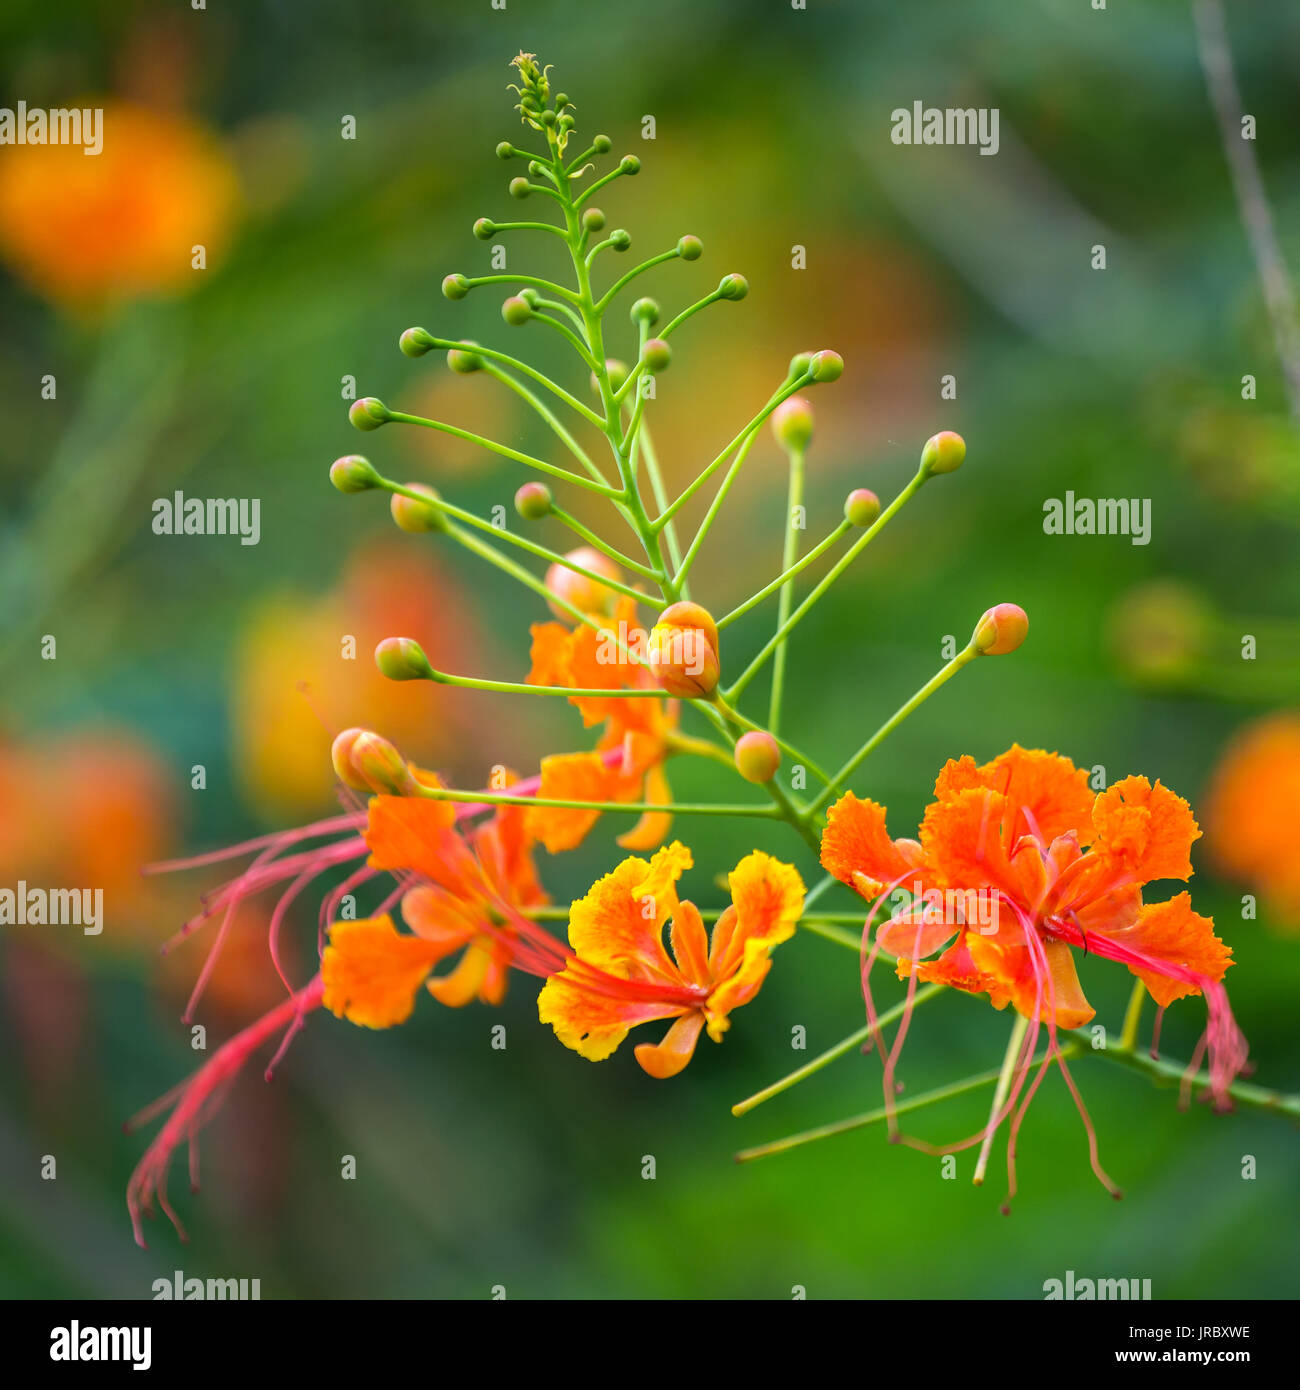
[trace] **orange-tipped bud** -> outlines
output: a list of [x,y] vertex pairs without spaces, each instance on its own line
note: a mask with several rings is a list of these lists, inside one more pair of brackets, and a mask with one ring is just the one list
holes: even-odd
[[1029,623],[1026,613],[1017,604],[1001,603],[987,610],[976,625],[971,642],[981,654],[998,655],[1007,654],[1019,648],[1027,637]]
[[[586,614],[606,615],[612,611],[615,596],[614,591],[599,582],[560,563],[555,563],[547,570],[546,587],[554,594]],[[581,547],[567,553],[565,558],[600,576],[616,581],[621,579],[621,572],[613,560],[591,547]],[[555,602],[549,602],[550,610],[561,620],[573,622],[573,614]]]
[[[445,515],[440,508],[401,494],[394,493],[391,498],[390,509],[394,521],[400,529],[410,533],[421,533],[447,530],[447,523]],[[436,501],[441,499],[437,490],[426,484],[413,482],[406,485],[408,490],[418,492]]]
[[366,793],[408,794],[416,788],[415,778],[395,746],[387,740],[369,730],[353,727],[343,731],[334,739],[331,750],[331,760],[338,779],[351,789]]
[[386,678],[396,681],[431,679],[434,673],[421,647],[414,639],[403,637],[391,637],[381,640],[374,651],[376,666]]
[[931,437],[924,446],[921,458],[921,469],[928,475],[950,473],[957,470],[963,462],[966,454],[966,446],[963,437],[952,431],[942,431]]
[[359,788],[379,794],[410,795],[417,793],[418,784],[412,770],[395,746],[390,741],[371,731],[348,731],[355,735],[351,740],[347,761],[354,775],[362,783]]
[[779,748],[774,737],[766,731],[750,731],[741,736],[734,749],[735,764],[742,777],[753,783],[762,784],[771,781],[780,765],[781,757]]
[[772,413],[771,422],[772,431],[779,445],[789,453],[801,453],[807,448],[813,438],[814,422],[812,407],[804,397],[792,396],[786,400]]
[[691,601],[681,601],[671,605],[662,612],[650,633],[647,648],[648,666],[657,683],[669,694],[690,698],[707,697],[716,689],[720,674],[718,634],[716,624],[706,609]]
[[855,527],[866,528],[874,524],[881,512],[881,505],[878,496],[870,489],[860,488],[852,491],[847,497],[844,508],[845,519]]

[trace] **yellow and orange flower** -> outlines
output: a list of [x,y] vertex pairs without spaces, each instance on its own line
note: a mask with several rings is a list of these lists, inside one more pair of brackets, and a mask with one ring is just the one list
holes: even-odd
[[[548,901],[536,877],[523,807],[507,806],[463,837],[455,827],[455,808],[451,802],[385,795],[370,800],[365,840],[370,851],[369,868],[419,878],[402,896],[402,916],[414,935],[399,932],[389,915],[333,924],[321,965],[325,1007],[359,1025],[381,1029],[407,1021],[422,983],[440,1003],[457,1008],[476,999],[498,1005],[506,993],[508,971],[518,952],[522,910]],[[434,966],[460,950],[460,961],[448,975],[429,978]]]
[[1300,931],[1300,858],[1295,849],[1295,826],[1300,816],[1300,714],[1285,711],[1251,722],[1235,736],[1223,753],[1211,781],[1206,800],[1206,843],[1213,868],[1224,876],[1244,883],[1263,896],[1270,913],[1286,931]]
[[[579,709],[586,727],[606,725],[594,752],[550,755],[542,760],[539,798],[557,800],[646,802],[666,806],[672,799],[663,764],[677,719],[676,701],[612,696],[606,697],[572,696],[569,702]],[[613,607],[613,617],[598,630],[584,624],[573,629],[554,621],[533,625],[529,683],[584,689],[653,689],[653,682],[644,664],[633,660],[616,639],[636,630],[636,602],[624,596]],[[530,832],[553,854],[579,846],[600,815],[599,811],[539,806],[528,811]],[[661,843],[671,827],[671,814],[651,810],[616,842],[628,850],[650,850]]]
[[234,168],[210,133],[178,113],[112,99],[94,98],[79,105],[102,109],[102,150],[93,156],[74,143],[12,146],[0,161],[0,253],[18,275],[51,301],[81,310],[93,310],[112,300],[177,293],[198,285],[203,277],[192,266],[196,246],[203,246],[208,267],[226,251],[240,198]]
[[[564,1044],[593,1062],[611,1056],[634,1025],[662,1019],[675,1019],[660,1043],[636,1046],[636,1060],[649,1075],[662,1079],[679,1073],[690,1060],[702,1029],[717,1043],[730,1025],[730,1012],[753,999],[770,968],[770,952],[793,934],[803,907],[804,885],[795,869],[758,850],[743,858],[729,877],[732,903],[716,922],[710,942],[696,906],[677,897],[676,882],[693,861],[689,850],[675,841],[647,861],[632,856],[599,881],[571,909],[568,937],[575,953],[563,970],[549,978],[538,999],[539,1016]],[[672,955],[664,947],[663,930],[669,922]]]
[[[920,895],[879,929],[876,945],[898,959],[898,973],[987,996],[999,1010],[1010,1003],[1024,1016],[1071,1029],[1094,1017],[1075,972],[1072,945],[1125,965],[1143,981],[1161,1007],[1183,996],[1204,992],[1211,1005],[1213,1031],[1222,993],[1216,986],[1231,963],[1231,950],[1215,936],[1212,921],[1194,912],[1186,892],[1166,902],[1143,904],[1141,887],[1157,879],[1186,879],[1193,873],[1188,851],[1200,833],[1186,800],[1142,776],[1124,778],[1097,796],[1089,790],[1086,773],[1061,756],[1017,747],[980,767],[967,755],[942,769],[917,840],[890,840],[883,806],[847,794],[832,808],[822,842],[822,865],[871,901],[900,885]],[[947,911],[935,912],[933,893],[982,893],[995,911],[959,922]]]

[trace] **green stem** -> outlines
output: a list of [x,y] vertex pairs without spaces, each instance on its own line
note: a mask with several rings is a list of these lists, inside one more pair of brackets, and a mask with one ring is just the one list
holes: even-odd
[[1024,1043],[1029,1021],[1026,1016],[1017,1014],[1013,1026],[996,1086],[991,1108],[988,1129],[979,1152],[972,1181],[977,1187],[983,1184],[996,1128],[996,1121],[1006,1102]]
[[[786,513],[782,565],[783,574],[791,569],[798,556],[798,531],[794,523],[796,508],[802,507],[805,467],[805,455],[803,449],[792,449],[789,458],[788,499]],[[769,708],[769,728],[774,735],[778,730],[781,716],[788,645],[783,643],[775,652]],[[793,598],[793,589],[786,583],[781,589],[778,602],[777,630],[781,628],[789,619]]]
[[775,808],[761,804],[730,804],[660,803],[544,798],[535,796],[435,788],[420,785],[419,795],[423,798],[461,803],[619,812],[640,814],[666,812],[675,815],[706,815],[769,819],[776,816]]
[[[733,1116],[741,1116],[775,1096],[789,1089],[856,1047],[860,1047],[870,1040],[875,1028],[867,1025],[851,1034],[800,1068],[732,1107]],[[905,1000],[878,1017],[876,1027],[892,1023],[907,1011],[909,1002]],[[918,991],[911,1003],[913,1007],[937,996],[946,987],[939,985],[930,985]]]
[[819,558],[851,529],[852,525],[847,520],[842,522],[821,542],[762,589],[717,621],[719,632],[778,590],[782,590],[785,597],[786,587],[793,578]]

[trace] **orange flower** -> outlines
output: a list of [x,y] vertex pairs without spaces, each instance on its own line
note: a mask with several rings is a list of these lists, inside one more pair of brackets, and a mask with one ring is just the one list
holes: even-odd
[[175,114],[125,102],[92,98],[76,105],[102,109],[102,150],[90,155],[81,144],[13,145],[0,157],[0,252],[22,278],[51,300],[78,308],[94,308],[111,299],[175,292],[198,285],[202,274],[191,265],[195,246],[203,246],[209,267],[228,241],[238,195],[234,169],[207,131]]
[[969,756],[948,763],[940,774],[917,841],[888,838],[883,807],[847,794],[832,808],[822,842],[822,865],[870,900],[901,886],[917,895],[876,933],[876,946],[897,958],[899,974],[988,995],[996,1009],[1011,1003],[1021,1014],[1056,1027],[1077,1028],[1095,1016],[1078,983],[1071,945],[1128,966],[1162,1007],[1188,994],[1205,993],[1211,1014],[1209,1038],[1216,1091],[1221,1092],[1245,1058],[1220,982],[1232,953],[1214,934],[1212,921],[1192,911],[1188,894],[1144,906],[1140,887],[1154,880],[1191,876],[1190,846],[1200,833],[1187,803],[1158,782],[1130,776],[1094,797],[1084,772],[1059,755],[1016,747],[981,767]]
[[1212,865],[1222,875],[1245,883],[1263,895],[1285,929],[1300,930],[1300,857],[1295,853],[1294,826],[1300,814],[1300,715],[1285,711],[1251,722],[1234,737],[1221,757],[1210,784],[1206,807],[1206,843]]
[[[568,701],[580,710],[586,727],[606,724],[595,752],[552,755],[542,760],[539,798],[560,800],[645,801],[658,805],[671,802],[671,792],[663,768],[668,738],[676,725],[676,702],[650,698],[572,696]],[[529,683],[584,689],[652,689],[654,684],[644,664],[631,660],[615,639],[621,637],[625,645],[636,624],[636,603],[625,596],[617,604],[609,626],[598,631],[584,624],[572,630],[557,621],[533,625]],[[530,832],[553,854],[579,846],[598,818],[600,811],[537,807],[528,810]],[[626,849],[649,850],[662,842],[672,825],[668,812],[648,812],[616,842]],[[609,756],[616,749],[622,757]]]
[[[456,1008],[476,999],[498,1005],[506,992],[508,969],[515,960],[521,910],[548,901],[536,878],[523,808],[509,805],[464,837],[456,830],[454,804],[416,797],[378,796],[370,801],[365,839],[371,869],[418,875],[422,880],[402,895],[402,916],[415,935],[400,934],[388,915],[332,924],[321,965],[325,1007],[361,1027],[384,1028],[407,1021],[422,983],[438,1001]],[[450,974],[429,979],[434,966],[460,950],[463,954]]]
[[[730,1012],[754,998],[770,967],[770,951],[792,935],[802,911],[804,886],[796,870],[757,850],[744,858],[729,877],[733,902],[716,922],[710,942],[696,906],[677,897],[676,882],[693,861],[689,850],[676,841],[656,852],[650,862],[630,856],[570,909],[569,938],[575,953],[563,970],[549,978],[538,999],[539,1018],[553,1026],[559,1040],[593,1062],[611,1056],[634,1025],[661,1019],[675,1019],[660,1043],[637,1045],[634,1056],[647,1073],[659,1079],[675,1075],[688,1064],[702,1029],[717,1043],[730,1025]],[[671,957],[663,945],[663,928],[670,922]]]

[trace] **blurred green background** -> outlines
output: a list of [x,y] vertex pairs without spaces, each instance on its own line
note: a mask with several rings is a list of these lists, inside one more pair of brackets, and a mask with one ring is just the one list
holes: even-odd
[[[641,259],[694,232],[704,259],[657,269],[641,283],[672,312],[738,269],[752,284],[745,303],[717,305],[682,332],[650,417],[670,484],[681,488],[763,402],[797,349],[836,348],[845,376],[816,394],[808,537],[822,536],[855,485],[893,496],[938,428],[966,436],[968,463],[913,501],[795,637],[784,729],[833,766],[938,668],[940,644],[999,600],[1026,607],[1033,633],[1019,654],[965,671],[877,753],[854,780],[909,834],[946,757],[1042,745],[1117,777],[1142,771],[1201,804],[1234,731],[1300,700],[1300,448],[1184,3],[960,0],[917,6],[811,0],[808,10],[697,0],[643,6],[240,3],[197,12],[169,3],[41,5],[11,0],[0,20],[4,104],[130,103],[135,144],[79,166],[0,148],[0,740],[0,883],[105,884],[104,935],[38,927],[0,937],[0,1293],[146,1297],[159,1274],[260,1278],[264,1297],[305,1296],[716,1297],[1039,1297],[1049,1277],[1150,1277],[1156,1297],[1294,1296],[1298,1167],[1292,1126],[1257,1113],[1218,1118],[1099,1060],[1074,1067],[1125,1201],[1113,1204],[1089,1175],[1083,1131],[1059,1077],[1045,1083],[1021,1134],[1019,1201],[1001,1217],[1001,1157],[986,1188],[941,1179],[938,1162],[864,1130],[740,1168],[734,1150],[879,1104],[879,1063],[854,1054],[739,1121],[728,1107],[861,1025],[862,1003],[852,954],[810,935],[783,947],[761,996],[672,1083],[650,1081],[629,1053],[592,1067],[537,1025],[533,981],[517,978],[501,1012],[421,1005],[407,1027],[377,1035],[316,1015],[269,1088],[251,1067],[204,1138],[204,1192],[191,1200],[179,1161],[171,1184],[193,1244],[156,1225],[147,1254],[132,1245],[122,1194],[145,1141],[119,1124],[195,1065],[179,1014],[204,954],[198,938],[160,965],[154,947],[183,921],[213,873],[140,880],[141,861],[202,850],[333,812],[326,728],[371,722],[461,786],[592,741],[568,707],[384,686],[364,668],[377,638],[407,630],[446,668],[520,680],[540,603],[470,557],[394,530],[381,500],[334,493],[326,466],[357,447],[342,384],[538,451],[552,442],[494,383],[400,356],[396,337],[412,323],[524,353],[578,391],[585,377],[538,329],[506,329],[490,289],[452,305],[437,289],[446,272],[487,273],[490,248],[469,235],[474,218],[516,216],[494,144],[521,137],[505,64],[521,48],[537,53],[576,102],[580,136],[605,131],[644,166],[598,199]],[[1198,845],[1194,899],[1237,953],[1228,983],[1263,1084],[1296,1087],[1300,925],[1290,908],[1296,776],[1273,787],[1265,757],[1258,800],[1277,843],[1268,882],[1233,874],[1232,839],[1257,834],[1228,817],[1219,875]],[[1259,2],[1230,7],[1233,51],[1284,253],[1300,264],[1300,11]],[[780,558],[785,466],[766,432],[694,573],[694,595],[720,614],[770,579]],[[481,513],[509,504],[522,474],[441,436],[392,428],[364,441],[375,463]],[[982,1000],[951,996],[917,1015],[901,1076],[918,1091],[998,1063],[1007,1026]],[[255,915],[198,1014],[215,1043],[280,997]],[[889,112],[914,103],[1000,108],[1001,151],[893,146]],[[154,535],[151,503],[174,493],[261,498],[261,541]],[[1075,494],[1152,499],[1152,542],[1043,534],[1043,501]],[[713,903],[712,878],[755,844],[751,827],[678,824],[697,855],[689,895]],[[539,860],[554,898],[580,893],[619,857],[608,816],[577,853]],[[913,1130],[939,1143],[983,1123],[986,1093],[923,1113]],[[1087,959],[1080,974],[1102,1021],[1119,1026],[1129,978]],[[1162,1047],[1186,1058],[1205,1019],[1196,1000],[1170,1009]],[[732,799],[708,764],[679,765],[672,782],[683,799]],[[767,639],[771,603],[727,632],[729,666]],[[311,974],[316,900],[289,919],[299,979]],[[820,874],[791,832],[765,826],[758,844]],[[510,268],[550,266],[553,248],[510,237]]]

